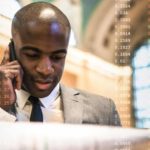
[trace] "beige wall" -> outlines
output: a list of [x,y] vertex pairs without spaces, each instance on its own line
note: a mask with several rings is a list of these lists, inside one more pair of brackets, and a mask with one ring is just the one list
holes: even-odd
[[4,51],[6,48],[9,42],[11,35],[10,30],[11,24],[11,20],[9,18],[5,17],[2,15],[0,15],[0,64],[1,62],[3,57]]

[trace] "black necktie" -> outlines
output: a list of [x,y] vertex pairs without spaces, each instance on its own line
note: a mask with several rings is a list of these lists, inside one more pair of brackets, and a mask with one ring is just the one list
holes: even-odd
[[40,102],[38,98],[33,96],[31,96],[30,95],[29,100],[32,104],[32,109],[30,119],[30,121],[34,121],[43,122],[43,118],[42,111],[40,106]]

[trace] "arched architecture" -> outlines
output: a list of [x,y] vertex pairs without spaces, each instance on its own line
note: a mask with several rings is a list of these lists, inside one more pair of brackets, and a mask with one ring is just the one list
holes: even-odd
[[[96,8],[91,17],[87,26],[84,37],[83,38],[83,43],[82,47],[86,50],[91,52],[91,53],[96,55],[111,63],[116,64],[115,59],[119,60],[123,58],[122,54],[116,50],[115,51],[115,46],[120,47],[121,42],[115,43],[115,34],[118,30],[118,26],[120,25],[120,20],[123,18],[130,18],[131,22],[130,23],[130,43],[130,47],[126,52],[131,54],[126,57],[126,63],[121,64],[121,63],[117,65],[130,65],[130,60],[133,54],[135,49],[141,45],[142,43],[148,39],[148,1],[146,0],[133,0],[128,1],[126,0],[124,3],[129,4],[130,8],[125,9],[128,11],[127,14],[119,14],[115,16],[115,9],[116,9],[114,0],[103,0]],[[123,35],[119,35],[116,39],[122,39]],[[116,3],[119,8],[119,3],[123,3],[121,0],[120,2]],[[122,9],[120,5],[119,11],[123,11],[123,7]],[[125,32],[128,29],[123,29],[121,30]],[[117,51],[117,57],[115,54]]]

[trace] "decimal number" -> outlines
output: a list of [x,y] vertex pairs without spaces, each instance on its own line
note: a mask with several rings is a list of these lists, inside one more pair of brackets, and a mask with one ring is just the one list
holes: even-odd
[[119,20],[122,22],[131,22],[131,18],[128,17],[124,18],[124,17]]
[[124,15],[128,15],[128,11],[124,10],[125,11],[121,10],[117,12],[119,13],[117,14]]
[[132,0],[114,0],[117,2],[130,2]]
[[130,45],[121,45],[119,46],[115,46],[115,49],[118,50],[129,50],[131,48]]
[[125,4],[121,3],[123,4],[116,4],[116,8],[117,7],[121,9],[123,8],[126,9],[127,9],[131,7],[129,4]]
[[131,29],[131,26],[129,25],[124,24],[123,26],[123,24],[119,26],[121,30],[122,29]]
[[116,55],[114,56],[124,56],[125,57],[130,56],[130,52],[119,52],[114,54]]
[[131,40],[127,38],[125,39],[120,39],[120,42],[123,43],[130,43]]

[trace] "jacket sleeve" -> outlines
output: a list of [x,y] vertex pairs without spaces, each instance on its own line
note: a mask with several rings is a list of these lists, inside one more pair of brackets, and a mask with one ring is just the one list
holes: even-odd
[[9,122],[15,122],[16,121],[16,117],[8,112],[1,108],[0,109],[0,121],[6,122],[4,121]]

